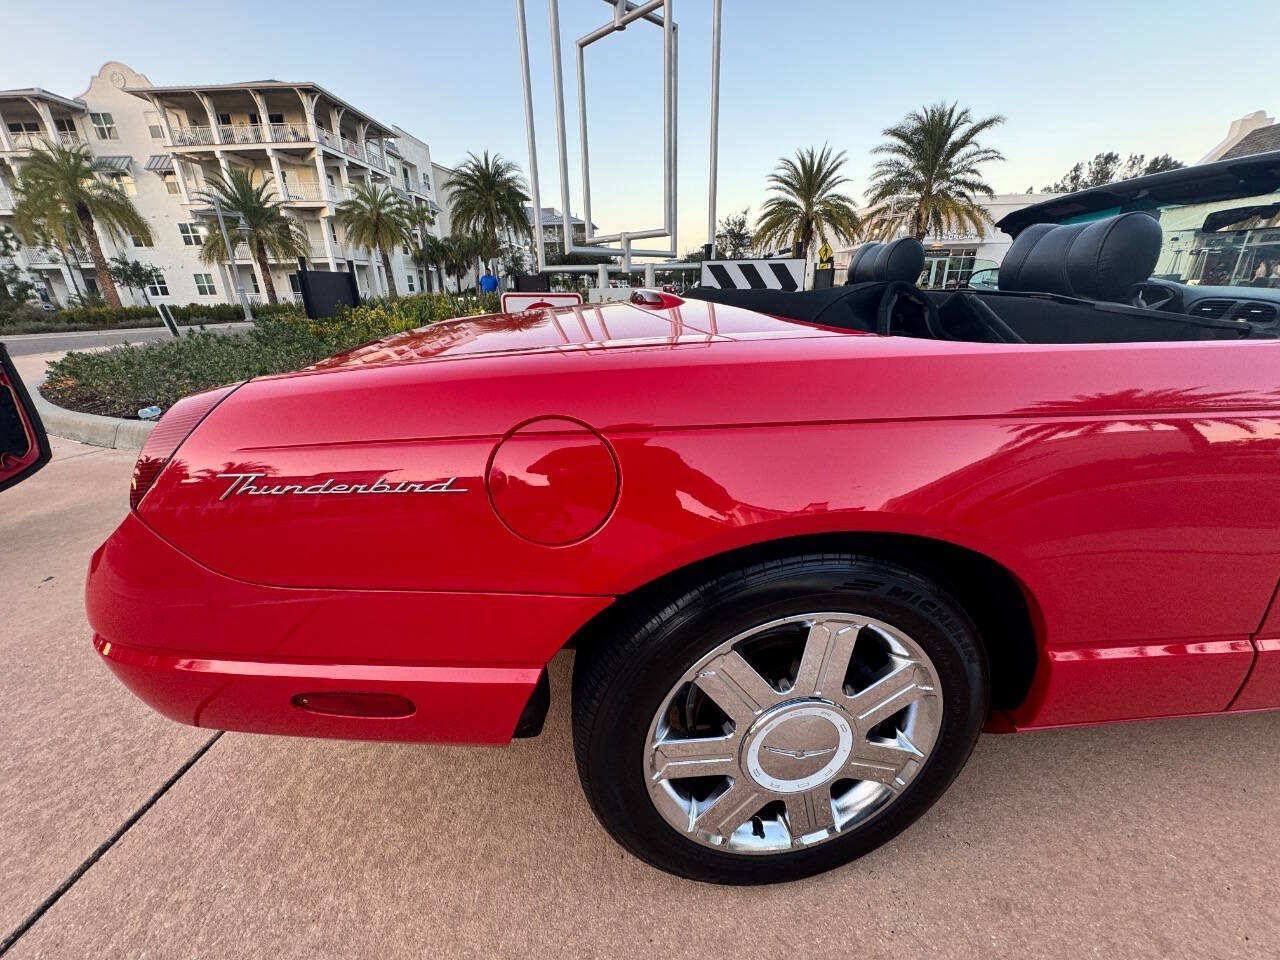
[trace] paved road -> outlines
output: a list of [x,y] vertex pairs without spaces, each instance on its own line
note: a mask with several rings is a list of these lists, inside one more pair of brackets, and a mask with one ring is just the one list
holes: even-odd
[[[872,958],[1269,958],[1280,955],[1280,904],[1274,894],[1280,850],[1280,713],[1182,720],[983,739],[952,790],[922,821],[888,847],[832,874],[772,889],[717,888],[672,879],[629,858],[595,824],[579,792],[569,747],[565,658],[553,665],[553,709],[542,737],[501,750],[329,742],[225,734],[17,941],[8,958],[162,957],[167,958],[507,957]],[[55,460],[42,474],[0,495],[0,589],[7,606],[0,644],[0,938],[30,914],[208,741],[211,733],[167,722],[136,703],[94,658],[79,604],[88,555],[124,513],[132,456],[55,440]]]
[[[60,333],[28,334],[0,337],[11,356],[62,352],[99,348],[126,343],[139,343],[171,338],[164,326],[115,330]],[[235,332],[252,327],[248,322],[208,325],[205,329],[221,333]]]

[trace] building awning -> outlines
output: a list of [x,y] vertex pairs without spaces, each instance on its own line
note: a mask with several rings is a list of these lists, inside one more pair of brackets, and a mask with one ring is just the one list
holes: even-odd
[[442,212],[442,208],[434,201],[428,198],[428,206],[432,214],[438,214]]
[[145,170],[161,173],[170,173],[174,172],[174,163],[172,155],[166,154],[160,155],[153,155],[149,157],[145,164]]
[[119,172],[128,172],[132,158],[127,156],[99,156],[95,158],[94,164],[97,169],[104,170],[109,170]]

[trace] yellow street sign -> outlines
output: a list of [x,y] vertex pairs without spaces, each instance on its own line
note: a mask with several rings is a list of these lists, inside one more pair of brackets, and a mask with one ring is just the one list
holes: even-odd
[[826,262],[833,260],[833,252],[828,242],[824,242],[818,252],[819,261]]

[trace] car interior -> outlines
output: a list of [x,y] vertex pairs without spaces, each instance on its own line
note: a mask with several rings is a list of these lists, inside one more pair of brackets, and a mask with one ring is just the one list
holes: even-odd
[[740,307],[803,322],[873,333],[973,342],[1059,344],[1276,338],[1280,333],[1280,311],[1263,302],[1252,311],[1233,310],[1229,319],[1187,309],[1188,295],[1180,284],[1150,279],[1161,251],[1162,233],[1158,220],[1144,212],[1130,212],[1079,223],[1033,223],[1020,230],[999,269],[998,289],[922,290],[915,285],[924,264],[924,248],[915,237],[862,245],[853,254],[844,286],[804,292],[692,288],[685,297]]

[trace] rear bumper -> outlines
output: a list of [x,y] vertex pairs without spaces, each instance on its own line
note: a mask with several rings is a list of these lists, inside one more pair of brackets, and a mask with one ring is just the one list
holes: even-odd
[[[506,594],[278,588],[232,579],[202,566],[165,542],[132,513],[93,557],[87,585],[87,609],[97,651],[115,674],[138,697],[168,718],[203,727],[283,735],[452,743],[502,744],[510,740],[548,660],[589,618],[609,604],[611,598]],[[294,698],[327,693],[353,693],[408,700],[413,708],[395,716],[361,716],[317,712],[298,706]]]
[[[201,727],[283,735],[356,739],[494,744],[508,742],[543,670],[539,667],[462,667],[292,663],[208,658],[132,647],[94,636],[94,646],[114,673],[132,692],[158,712],[174,720]],[[295,697],[324,692],[344,693],[353,691],[401,696],[414,706],[407,716],[371,717],[309,712],[294,704]]]

